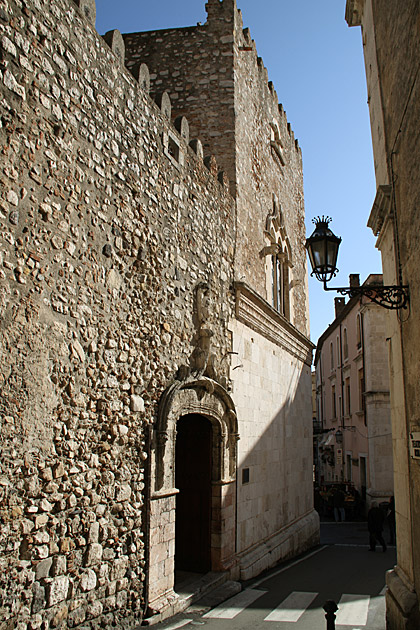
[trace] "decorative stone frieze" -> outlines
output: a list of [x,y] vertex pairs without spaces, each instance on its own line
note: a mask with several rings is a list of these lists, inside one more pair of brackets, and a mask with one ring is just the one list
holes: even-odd
[[236,318],[275,344],[285,349],[293,356],[304,362],[306,365],[310,366],[312,362],[312,354],[314,346],[311,342],[292,326],[272,307],[249,287],[243,283],[235,283],[236,297]]

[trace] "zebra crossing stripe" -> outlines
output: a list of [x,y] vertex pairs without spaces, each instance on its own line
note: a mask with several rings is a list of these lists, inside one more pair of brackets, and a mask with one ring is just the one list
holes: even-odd
[[[368,616],[371,599],[369,595],[355,594],[343,594],[338,604],[338,610],[336,614],[336,626],[351,626],[356,630],[360,630],[367,625]],[[263,619],[268,622],[297,622],[320,593],[294,591]],[[248,588],[202,616],[203,619],[233,619],[259,598],[268,592],[266,590]],[[189,623],[191,619],[184,621],[178,626],[169,629],[174,630],[182,625]]]
[[242,612],[247,607],[268,591],[264,590],[260,590],[248,588],[228,600],[228,605],[220,605],[203,615],[204,618],[232,619]]
[[366,626],[368,615],[369,610],[370,596],[357,594],[343,594],[338,604],[338,610],[336,614],[336,625],[361,626]]
[[315,598],[317,597],[318,593],[310,592],[292,592],[283,602],[264,619],[264,621],[279,622],[297,622]]

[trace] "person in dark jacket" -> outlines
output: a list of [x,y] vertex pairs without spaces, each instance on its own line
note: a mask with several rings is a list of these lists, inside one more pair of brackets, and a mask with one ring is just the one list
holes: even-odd
[[345,497],[343,492],[339,488],[334,491],[333,498],[333,502],[335,522],[339,522],[341,519],[341,523],[345,521],[345,508],[344,510],[345,502]]
[[382,534],[385,517],[383,510],[379,507],[377,502],[373,502],[371,507],[368,513],[368,525],[369,537],[370,551],[375,551],[376,547],[376,542],[380,543],[384,552],[386,551],[387,547],[384,539]]

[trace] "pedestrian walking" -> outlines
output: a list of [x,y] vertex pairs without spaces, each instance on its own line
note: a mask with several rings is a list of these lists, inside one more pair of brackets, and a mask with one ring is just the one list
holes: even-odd
[[383,510],[379,507],[377,502],[373,502],[371,507],[368,513],[368,523],[369,539],[370,551],[375,551],[377,542],[382,545],[382,548],[385,553],[386,549],[387,549],[385,541],[382,534],[385,517]]
[[344,494],[340,489],[336,489],[333,496],[334,518],[337,523],[340,519],[343,523],[345,520],[345,508],[344,510],[345,502],[345,498]]

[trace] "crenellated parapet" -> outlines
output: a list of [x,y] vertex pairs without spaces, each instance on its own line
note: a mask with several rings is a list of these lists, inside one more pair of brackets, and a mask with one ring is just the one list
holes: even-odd
[[[290,205],[289,231],[293,234],[303,225],[302,155],[299,144],[264,63],[248,28],[244,28],[242,16],[235,0],[210,0],[206,3],[207,19],[205,24],[182,28],[123,34],[113,30],[103,37],[119,60],[137,81],[141,88],[159,108],[165,122],[162,138],[163,152],[175,168],[184,168],[187,153],[203,164],[218,182],[236,198],[240,187],[245,212],[260,205],[264,208],[260,220],[270,212],[272,194],[286,196]],[[244,240],[245,251],[258,237],[256,231]],[[297,265],[294,273],[302,275],[301,286],[304,286],[304,260],[299,269]],[[259,291],[265,291],[265,281],[262,274],[259,283]],[[262,245],[256,242],[253,246],[259,252]],[[297,247],[302,237],[297,237],[293,247]],[[261,194],[261,189],[266,189],[266,201]],[[254,199],[258,190],[258,202]],[[239,152],[241,160],[236,160]]]
[[117,58],[120,64],[124,67],[125,63],[125,48],[124,41],[120,32],[117,28],[113,30],[109,31],[103,36],[104,40],[108,45]]
[[[173,158],[175,153],[180,157],[177,140],[181,139],[187,146],[198,160],[202,161],[209,171],[221,185],[225,191],[229,189],[229,180],[224,171],[219,169],[214,154],[204,159],[203,144],[199,139],[190,139],[190,135],[188,119],[184,116],[177,116],[172,121],[172,106],[171,99],[167,91],[162,92],[154,92],[153,99],[163,115],[173,126],[171,133],[164,135],[163,140],[164,148],[169,156]],[[121,67],[128,70],[143,91],[149,96],[151,89],[151,74],[146,63],[140,61],[135,64],[126,64],[126,50],[124,38],[118,29],[109,30],[103,37],[103,39],[115,55]],[[95,0],[74,0],[82,15],[95,27],[96,18],[96,7]],[[227,6],[223,6],[224,10],[227,10]],[[179,163],[183,164],[182,157]]]
[[[238,59],[241,60],[244,55],[250,55],[257,67],[260,87],[264,90],[266,94],[275,116],[279,115],[279,122],[284,123],[286,127],[291,143],[297,151],[301,151],[290,124],[287,120],[286,113],[282,105],[279,101],[278,96],[273,83],[269,78],[268,71],[264,64],[263,59],[258,54],[255,43],[251,36],[249,28],[239,29],[236,30],[236,36],[235,40]],[[239,21],[242,27],[242,16]]]
[[208,18],[207,22],[210,23],[214,21],[226,20],[229,21],[237,15],[238,11],[237,7],[236,0],[208,0],[205,6],[207,13]]

